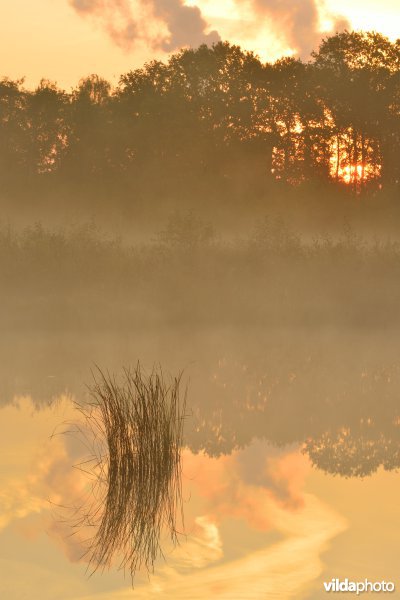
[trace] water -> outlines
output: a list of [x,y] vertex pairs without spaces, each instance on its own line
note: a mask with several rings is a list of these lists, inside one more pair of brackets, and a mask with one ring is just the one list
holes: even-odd
[[[396,581],[399,477],[399,412],[400,366],[396,336],[385,333],[284,330],[275,333],[248,329],[200,331],[152,330],[137,335],[116,333],[39,335],[34,333],[3,340],[1,355],[1,427],[2,451],[0,461],[0,598],[25,598],[91,600],[132,598],[203,599],[324,598],[323,583],[335,578],[362,581]],[[84,557],[86,532],[78,528],[72,537],[70,511],[89,490],[87,475],[74,467],[88,454],[78,437],[62,434],[77,417],[72,401],[86,402],[94,363],[118,373],[123,365],[134,365],[138,359],[148,369],[156,362],[173,375],[183,368],[188,390],[188,415],[185,425],[185,446],[182,452],[182,473],[185,528],[177,549],[164,539],[165,560],[156,561],[154,574],[137,573],[134,592],[129,578],[115,566],[88,578]]]

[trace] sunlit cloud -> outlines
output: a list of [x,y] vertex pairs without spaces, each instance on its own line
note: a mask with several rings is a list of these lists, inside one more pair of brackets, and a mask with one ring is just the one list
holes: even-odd
[[307,60],[310,56],[310,51],[318,49],[323,37],[345,29],[351,29],[351,24],[345,15],[337,14],[324,0],[308,0],[293,2],[289,0],[226,0],[222,3],[211,3],[207,0],[196,0],[189,3],[198,5],[207,19],[217,26],[221,36],[256,52],[264,60],[274,60],[284,55],[295,55]]
[[[174,46],[187,45],[197,46],[202,41],[210,43],[219,37],[256,53],[264,60],[275,60],[284,55],[296,55],[296,43],[290,41],[293,29],[284,15],[274,18],[264,11],[256,12],[253,0],[188,0],[177,5],[198,9],[206,25],[197,27],[198,36],[191,38],[190,29],[178,25],[179,20],[175,19],[175,30],[186,36],[185,44],[174,35],[163,16],[154,14],[153,1],[131,0],[128,4],[130,13],[126,13],[123,1],[118,4],[97,0],[97,2],[83,1],[71,5],[72,0],[39,0],[35,2],[22,1],[3,4],[1,15],[4,26],[0,40],[0,47],[5,57],[3,74],[13,78],[26,77],[26,85],[35,86],[43,76],[58,82],[61,87],[75,86],[79,79],[93,72],[116,83],[121,74],[153,59],[164,59]],[[350,29],[377,30],[395,40],[399,35],[398,0],[383,0],[378,4],[373,1],[319,0],[318,5],[321,37],[335,32],[335,23],[340,25],[340,14],[350,21]],[[199,20],[194,10],[191,14],[198,25]],[[286,30],[281,30],[281,23],[284,19]],[[114,7],[111,13],[105,6]],[[208,37],[214,30],[219,33]],[[308,51],[306,41],[304,52]]]
[[249,45],[264,58],[271,58],[271,55],[282,53],[299,55],[303,58],[308,58],[312,50],[318,48],[323,35],[322,31],[333,32],[350,28],[350,24],[346,18],[334,13],[323,3],[316,0],[306,0],[302,2],[293,2],[287,0],[226,0],[222,3],[212,4],[206,0],[193,1],[175,0],[154,0],[147,2],[139,0],[69,0],[69,3],[78,15],[91,19],[101,27],[115,44],[124,50],[132,52],[139,44],[146,45],[156,51],[171,52],[187,46],[196,47],[203,43],[210,45],[223,37]]
[[114,43],[125,51],[133,51],[138,43],[145,43],[154,50],[172,51],[187,46],[196,47],[203,43],[210,45],[221,38],[215,30],[208,32],[208,25],[197,6],[187,6],[183,0],[152,0],[148,2],[141,0],[69,0],[69,3],[79,16],[90,18],[104,29]]

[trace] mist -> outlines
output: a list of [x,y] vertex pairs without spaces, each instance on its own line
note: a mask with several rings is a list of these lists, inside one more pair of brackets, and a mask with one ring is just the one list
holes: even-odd
[[[257,2],[258,15],[276,19],[282,35],[305,57],[315,45],[310,61],[293,57],[264,63],[252,53],[209,34],[199,9],[168,1],[139,6],[137,15],[129,2],[80,2],[70,5],[83,16],[97,21],[117,44],[128,50],[145,38],[166,51],[179,47],[165,62],[156,60],[122,74],[116,87],[95,73],[80,80],[69,93],[44,78],[34,91],[6,77],[0,83],[1,174],[0,269],[0,395],[6,467],[0,502],[6,509],[0,536],[7,562],[46,565],[79,583],[81,597],[110,594],[121,588],[120,566],[127,567],[144,598],[154,580],[163,594],[168,576],[185,591],[196,578],[214,583],[215,573],[239,572],[237,579],[226,576],[230,597],[247,597],[256,567],[260,573],[254,597],[270,593],[264,558],[268,556],[277,578],[277,598],[315,592],[326,572],[353,577],[361,563],[373,569],[381,557],[397,559],[392,527],[399,515],[381,497],[397,497],[400,462],[400,310],[399,102],[399,45],[374,32],[341,32],[319,42],[317,7]],[[94,465],[50,430],[46,446],[36,417],[63,404],[86,422],[94,416],[93,442],[101,441]],[[49,528],[50,539],[41,539],[49,520],[46,495],[75,514],[73,543],[65,520]],[[298,568],[307,575],[294,591],[284,586],[301,541],[316,568]],[[95,535],[94,574],[87,583],[82,552],[87,528]],[[147,9],[166,26],[158,39],[140,25]],[[182,510],[189,526],[177,532],[175,516]],[[80,513],[75,493],[88,497],[87,511]],[[104,483],[104,493],[96,505],[96,482]],[[183,542],[173,554],[165,539]],[[60,598],[70,596],[71,586],[62,584]],[[252,567],[247,582],[239,565]],[[110,499],[106,521],[99,518]],[[105,376],[93,384],[93,371]],[[173,405],[181,392],[185,403]]]

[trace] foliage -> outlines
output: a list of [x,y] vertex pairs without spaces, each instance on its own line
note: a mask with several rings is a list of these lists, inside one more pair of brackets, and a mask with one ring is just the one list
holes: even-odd
[[120,76],[119,86],[113,90],[108,82],[95,74],[83,79],[75,90],[68,94],[44,79],[35,91],[24,89],[22,81],[3,80],[0,84],[0,174],[11,190],[16,177],[38,183],[48,179],[62,186],[85,183],[95,189],[110,180],[114,191],[125,192],[128,185],[139,191],[153,188],[190,191],[194,181],[205,182],[210,188],[227,180],[234,184],[243,181],[248,188],[256,183],[260,186],[276,181],[297,185],[305,181],[346,182],[359,192],[369,185],[397,186],[400,180],[398,157],[400,148],[400,46],[377,33],[343,32],[324,40],[309,63],[286,57],[273,64],[263,64],[255,55],[227,42],[179,51],[166,62],[154,61]]

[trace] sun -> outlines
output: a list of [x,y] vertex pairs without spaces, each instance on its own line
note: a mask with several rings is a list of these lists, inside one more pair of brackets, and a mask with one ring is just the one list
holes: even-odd
[[372,166],[371,164],[366,163],[364,164],[350,164],[341,166],[337,169],[335,165],[331,169],[331,176],[333,175],[338,180],[345,184],[350,185],[350,184],[361,185],[376,179],[380,176],[380,165],[376,166]]
[[344,183],[349,184],[355,180],[362,180],[364,177],[365,165],[357,164],[359,165],[348,165],[342,168],[339,168],[339,179],[343,181]]
[[380,181],[382,168],[379,158],[379,153],[375,147],[373,141],[363,137],[361,141],[354,137],[354,131],[347,131],[341,135],[337,134],[330,144],[329,174],[332,179],[347,185],[352,185],[356,187],[361,187],[372,182]]

